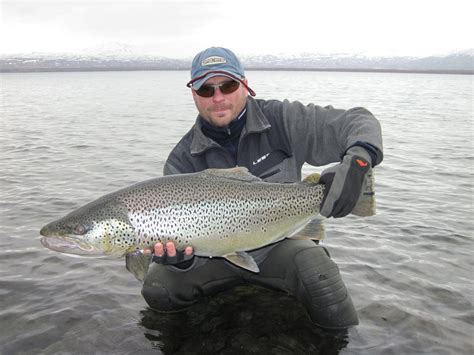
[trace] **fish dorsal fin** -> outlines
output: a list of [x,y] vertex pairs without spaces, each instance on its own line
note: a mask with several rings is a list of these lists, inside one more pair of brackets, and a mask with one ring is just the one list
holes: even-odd
[[309,185],[315,185],[319,183],[320,178],[320,174],[318,173],[312,173],[304,178],[302,182]]
[[325,230],[324,219],[320,218],[314,218],[307,223],[303,228],[297,231],[293,234],[287,237],[291,239],[300,239],[323,240],[325,237]]
[[225,259],[235,265],[252,272],[257,273],[259,272],[259,268],[252,256],[245,252],[241,251],[237,251],[234,253],[228,254],[223,256]]
[[213,176],[218,177],[235,180],[250,182],[262,181],[261,179],[253,175],[249,172],[247,168],[243,167],[234,167],[236,168],[222,169],[208,169],[203,171],[199,173],[205,176]]

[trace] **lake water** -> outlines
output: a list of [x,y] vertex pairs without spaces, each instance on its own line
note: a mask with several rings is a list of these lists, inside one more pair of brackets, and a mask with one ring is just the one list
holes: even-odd
[[[150,310],[140,294],[141,284],[125,270],[124,259],[71,257],[45,249],[39,242],[39,230],[43,225],[104,194],[136,182],[161,175],[164,161],[173,146],[194,122],[196,113],[189,91],[185,86],[189,72],[155,72],[27,73],[1,75],[0,182],[0,354],[106,353],[123,354],[182,353],[334,354],[473,354],[473,306],[473,76],[373,73],[284,72],[247,72],[251,87],[257,92],[257,98],[297,100],[340,108],[367,107],[380,119],[384,131],[385,160],[376,170],[378,215],[368,218],[349,217],[328,221],[325,244],[339,267],[360,316],[360,325],[343,334],[332,333],[313,327],[298,303],[286,295],[254,287],[241,287],[205,301],[180,314],[163,315]],[[322,169],[306,166],[304,174]]]

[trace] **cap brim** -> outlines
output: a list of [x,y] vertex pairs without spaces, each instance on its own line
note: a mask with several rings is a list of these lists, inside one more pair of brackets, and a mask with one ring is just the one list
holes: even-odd
[[213,77],[218,76],[225,76],[231,78],[231,79],[241,81],[241,77],[239,74],[221,70],[211,70],[213,71],[209,71],[204,74],[194,78],[190,81],[187,84],[188,87],[192,87],[193,89],[197,90],[208,80]]
[[233,80],[235,80],[235,77],[228,74],[211,72],[212,73],[209,73],[204,77],[192,83],[192,87],[193,89],[198,90],[205,82],[213,77],[220,76],[224,76],[229,78]]

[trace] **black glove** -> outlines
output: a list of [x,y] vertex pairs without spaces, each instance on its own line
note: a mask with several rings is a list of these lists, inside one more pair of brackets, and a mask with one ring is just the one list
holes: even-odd
[[320,214],[326,217],[332,217],[336,218],[345,216],[351,212],[355,206],[361,194],[365,176],[371,167],[371,158],[367,151],[363,148],[358,146],[354,146],[347,151],[341,163],[327,169],[322,172],[319,182],[326,185],[325,194],[320,211]]
[[183,269],[187,268],[192,264],[192,260],[194,256],[194,253],[189,255],[185,254],[184,250],[176,250],[176,255],[172,257],[168,256],[166,252],[162,255],[164,256],[159,256],[153,255],[152,260],[153,262],[165,265],[172,265]]

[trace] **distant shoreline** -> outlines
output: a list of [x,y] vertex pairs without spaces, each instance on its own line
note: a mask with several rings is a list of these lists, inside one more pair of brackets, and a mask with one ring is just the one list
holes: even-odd
[[[474,70],[439,70],[395,69],[382,69],[360,68],[284,68],[286,67],[278,68],[263,67],[261,68],[246,68],[247,71],[298,71],[321,72],[351,72],[374,73],[395,73],[418,74],[443,74],[466,75],[474,75]],[[121,68],[114,67],[106,68],[100,68],[86,67],[84,68],[43,68],[21,69],[8,69],[0,68],[0,73],[18,73],[63,72],[93,72],[126,71],[189,71],[189,69],[177,68],[141,68],[137,67]]]
[[246,68],[246,70],[265,71],[308,71],[331,72],[356,72],[379,73],[404,73],[411,74],[409,73],[422,74],[451,74],[470,75],[474,75],[474,70],[430,70],[390,69],[374,69],[366,68],[368,69],[356,68],[292,68]]

